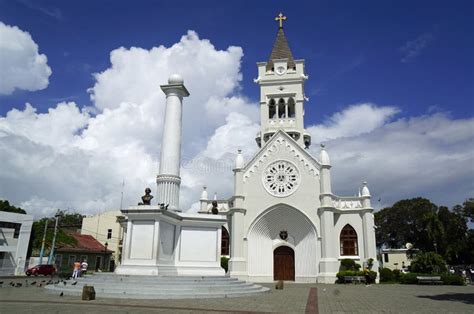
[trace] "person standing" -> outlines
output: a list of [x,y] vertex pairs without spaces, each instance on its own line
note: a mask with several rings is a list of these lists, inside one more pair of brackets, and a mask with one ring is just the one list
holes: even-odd
[[87,271],[88,265],[87,260],[84,259],[81,264],[81,276],[85,275]]
[[74,262],[74,266],[73,271],[72,278],[77,279],[78,276],[80,276],[80,272],[81,264],[79,261],[75,261],[77,262]]

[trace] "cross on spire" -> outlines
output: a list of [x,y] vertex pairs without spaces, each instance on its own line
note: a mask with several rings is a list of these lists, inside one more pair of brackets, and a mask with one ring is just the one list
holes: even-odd
[[287,17],[285,16],[280,12],[278,16],[276,18],[275,16],[275,21],[279,21],[279,28],[282,29],[283,27],[283,21],[287,20]]

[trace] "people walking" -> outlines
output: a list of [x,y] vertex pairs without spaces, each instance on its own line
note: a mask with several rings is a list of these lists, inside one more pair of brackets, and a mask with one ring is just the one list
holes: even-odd
[[74,262],[74,266],[73,271],[72,278],[76,279],[80,276],[80,272],[81,264],[79,261],[75,261],[77,262]]

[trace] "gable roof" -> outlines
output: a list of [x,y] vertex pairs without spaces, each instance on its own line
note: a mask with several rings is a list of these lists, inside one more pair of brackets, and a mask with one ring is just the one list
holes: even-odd
[[275,142],[283,140],[291,145],[291,149],[296,157],[304,164],[304,166],[317,171],[313,171],[315,176],[319,175],[319,170],[321,166],[320,162],[315,158],[306,150],[301,147],[295,140],[284,131],[280,129],[276,132],[254,156],[252,159],[247,162],[243,168],[244,176],[244,182],[249,175],[249,173],[256,171],[252,168],[258,168],[260,163],[262,163],[265,158],[269,157],[271,152],[271,148]]
[[103,245],[93,237],[90,235],[84,235],[76,233],[71,233],[69,234],[77,240],[77,244],[63,244],[56,249],[57,252],[77,252],[98,253],[113,253],[114,251],[107,249],[107,252],[104,245]]
[[276,39],[274,43],[272,51],[268,62],[266,67],[267,71],[272,69],[273,65],[273,60],[280,59],[288,59],[287,67],[291,69],[295,67],[295,64],[293,56],[288,44],[288,42],[284,33],[283,28],[279,28]]

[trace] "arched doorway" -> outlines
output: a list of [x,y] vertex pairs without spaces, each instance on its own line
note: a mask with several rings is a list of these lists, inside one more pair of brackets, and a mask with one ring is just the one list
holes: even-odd
[[[318,252],[320,245],[318,242],[316,229],[310,219],[301,211],[293,207],[286,204],[278,204],[263,211],[254,221],[250,226],[247,235],[248,250],[247,255],[248,260],[247,269],[249,280],[264,282],[272,282],[274,279],[274,249],[282,245],[291,247],[294,251],[294,275],[295,281],[304,282],[315,282],[318,272]],[[285,240],[282,240],[280,235],[281,231],[287,231],[289,237]]]
[[295,281],[295,261],[294,250],[287,246],[280,246],[274,250],[273,255],[274,276],[274,280],[288,280]]

